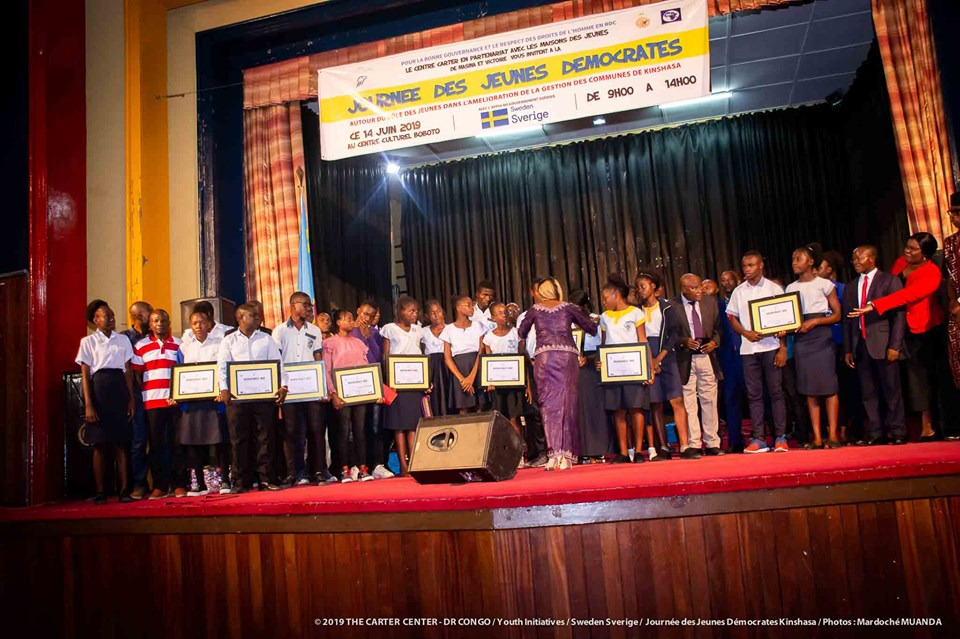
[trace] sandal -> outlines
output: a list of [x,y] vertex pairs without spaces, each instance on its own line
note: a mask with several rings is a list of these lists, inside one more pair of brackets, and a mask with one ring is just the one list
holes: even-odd
[[820,450],[824,448],[824,443],[817,444],[813,442],[808,442],[802,447],[806,450]]
[[842,447],[843,445],[840,441],[836,440],[828,440],[825,446],[829,449],[838,449]]

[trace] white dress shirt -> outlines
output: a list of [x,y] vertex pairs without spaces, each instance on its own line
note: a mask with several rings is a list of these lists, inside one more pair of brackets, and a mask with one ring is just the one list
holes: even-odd
[[[207,337],[212,337],[222,339],[227,331],[234,327],[223,324],[217,322],[209,332]],[[181,340],[184,344],[188,342],[196,339],[195,335],[192,328],[187,328],[182,335]]]
[[206,363],[218,361],[218,355],[222,338],[218,338],[208,334],[207,338],[202,343],[194,337],[191,341],[182,343],[179,351],[181,355],[183,363]]
[[281,385],[287,386],[287,375],[282,363],[282,357],[278,346],[272,337],[261,331],[257,330],[248,338],[239,329],[222,338],[217,357],[221,390],[228,390],[227,363],[234,362],[272,360],[280,361]]
[[390,341],[389,355],[422,355],[423,353],[421,345],[424,329],[417,325],[411,325],[408,332],[395,323],[390,323],[383,327],[380,332],[382,336]]
[[277,327],[272,333],[272,337],[280,350],[283,362],[287,363],[302,362],[310,362],[315,360],[314,354],[322,353],[322,334],[318,327],[306,321],[301,328],[297,329],[292,319],[288,319],[285,323]]
[[681,294],[681,298],[687,320],[690,333],[692,339],[699,339],[705,337],[702,334],[698,336],[694,328],[693,317],[693,310],[695,309],[700,319],[701,327],[701,334],[704,330],[703,325],[703,316],[701,310],[700,303],[695,301],[692,305],[693,300],[690,300]]
[[[875,281],[878,270],[879,269],[875,268],[869,272],[860,275],[857,281],[856,299],[857,307],[863,306],[862,300],[869,295],[869,291]],[[864,278],[868,278],[867,283],[867,290],[865,295],[863,291]]]
[[[727,309],[727,314],[737,317],[744,329],[748,331],[753,330],[749,309],[749,301],[779,295],[784,292],[780,286],[765,278],[761,278],[757,285],[753,286],[746,280],[736,287],[731,296]],[[756,354],[778,349],[781,345],[777,337],[769,336],[755,343],[745,338],[741,340],[740,355],[746,355]]]
[[475,303],[474,305],[474,311],[470,318],[473,321],[478,322],[483,325],[486,330],[491,330],[496,328],[496,323],[491,320],[491,314],[490,307],[482,311],[480,309]]
[[125,370],[127,364],[134,356],[133,350],[128,337],[113,330],[109,337],[99,330],[81,339],[75,362],[79,365],[85,364],[89,366],[91,375],[103,369],[112,369]]

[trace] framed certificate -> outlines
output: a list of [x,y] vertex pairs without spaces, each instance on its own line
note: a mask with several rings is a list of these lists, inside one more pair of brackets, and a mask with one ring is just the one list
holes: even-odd
[[323,361],[305,361],[307,362],[287,363],[283,365],[287,374],[287,384],[288,392],[283,403],[296,403],[326,399],[328,395],[325,368]]
[[383,387],[381,373],[381,368],[379,364],[370,364],[370,365],[342,368],[334,371],[333,376],[336,393],[345,404],[352,405],[375,403],[383,397]]
[[752,329],[763,335],[772,335],[782,331],[789,332],[796,331],[802,324],[803,320],[799,291],[749,301],[748,305]]
[[583,351],[584,337],[585,334],[583,330],[578,328],[574,328],[572,332],[574,343],[577,348],[578,352],[582,355]]
[[429,357],[425,355],[390,355],[387,359],[387,385],[398,391],[417,390],[425,391],[429,389]]
[[644,343],[599,346],[598,353],[600,368],[601,384],[612,384],[637,383],[649,381],[651,368],[651,356],[648,344]]
[[217,362],[203,362],[205,363],[177,364],[172,367],[171,398],[178,402],[209,400],[215,400],[219,393],[217,384],[218,366]]
[[488,354],[481,356],[480,367],[480,384],[484,387],[491,386],[499,388],[523,388],[526,384],[526,368],[524,355],[498,355]]
[[259,360],[261,361],[233,362],[227,362],[227,373],[229,389],[233,402],[247,402],[269,400],[274,399],[279,389],[280,371],[280,360]]

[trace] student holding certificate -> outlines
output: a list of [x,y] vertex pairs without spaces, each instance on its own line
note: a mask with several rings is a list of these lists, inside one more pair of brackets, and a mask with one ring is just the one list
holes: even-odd
[[[393,432],[402,476],[406,476],[408,471],[408,458],[415,444],[417,426],[421,417],[421,403],[425,392],[416,390],[398,390],[396,398],[386,409],[385,428]],[[395,322],[388,324],[380,331],[383,338],[383,356],[386,366],[392,366],[389,359],[390,355],[422,355],[423,329],[415,323],[420,313],[419,303],[409,296],[401,296],[398,300]]]
[[554,277],[538,279],[533,289],[535,304],[527,313],[517,332],[521,339],[526,339],[532,328],[536,327],[537,343],[534,355],[534,372],[547,443],[549,460],[545,470],[569,470],[579,453],[578,402],[579,351],[573,341],[571,324],[575,324],[591,335],[597,334],[597,325],[584,314],[579,307],[564,301],[562,288]]
[[[604,387],[604,408],[613,412],[619,450],[610,463],[629,463],[627,437],[627,415],[630,415],[634,438],[635,462],[642,462],[643,439],[645,431],[643,411],[649,408],[648,390],[644,383],[625,383]],[[647,343],[644,324],[646,320],[644,312],[626,302],[630,291],[623,278],[617,274],[611,274],[602,291],[605,312],[601,315],[600,326],[603,332],[603,345]],[[655,378],[651,370],[651,383]]]
[[[496,328],[486,333],[483,339],[484,353],[497,355],[502,354],[515,355],[519,353],[519,337],[516,328],[511,326],[507,317],[505,304],[498,302],[490,305],[491,319],[495,324]],[[491,400],[492,408],[507,417],[516,431],[522,438],[522,434],[519,418],[523,410],[524,388],[497,388],[491,385],[485,388]]]
[[808,449],[824,449],[821,431],[821,418],[820,399],[825,400],[829,432],[829,438],[826,444],[828,448],[839,448],[838,429],[839,414],[838,381],[836,373],[836,350],[831,327],[841,321],[841,307],[833,283],[816,275],[816,268],[822,261],[818,244],[795,249],[792,258],[792,268],[797,277],[796,281],[788,285],[786,292],[800,292],[803,322],[795,337],[794,348],[797,373],[797,391],[806,398],[814,438],[804,446]]

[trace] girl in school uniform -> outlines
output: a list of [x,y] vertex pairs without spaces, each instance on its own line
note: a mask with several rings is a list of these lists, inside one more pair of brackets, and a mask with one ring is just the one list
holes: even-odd
[[482,340],[487,328],[480,322],[472,321],[470,318],[474,311],[473,300],[468,296],[460,296],[455,301],[456,322],[447,325],[441,333],[440,338],[445,344],[444,349],[446,366],[453,377],[450,386],[449,406],[453,407],[461,414],[466,414],[478,406],[478,370],[480,354],[483,347]]
[[424,353],[429,356],[429,374],[432,388],[428,398],[431,418],[448,414],[447,401],[450,391],[450,382],[449,373],[445,361],[445,343],[439,338],[445,327],[445,314],[442,306],[438,300],[432,299],[425,303],[425,318],[427,326],[422,332],[422,341],[424,348]]
[[[188,492],[187,497],[207,495],[209,491],[204,478],[204,469],[211,445],[217,445],[218,451],[223,442],[226,429],[226,422],[224,406],[213,399],[180,404],[181,411],[176,431],[176,443],[184,448],[187,472],[184,481],[189,488],[189,470],[193,468],[197,481],[197,490]],[[204,311],[194,311],[190,317],[190,327],[194,338],[182,344],[180,350],[181,362],[187,364],[216,362],[222,339],[211,334],[214,324]],[[220,456],[222,483],[226,485],[228,472],[226,459]],[[178,406],[177,402],[170,397],[167,405]]]
[[[333,317],[336,334],[322,341],[322,351],[331,403],[336,411],[339,424],[338,435],[338,452],[342,466],[341,482],[370,481],[374,477],[369,473],[366,457],[367,452],[365,435],[366,405],[346,405],[336,392],[333,377],[334,371],[340,368],[368,365],[368,347],[363,341],[349,334],[356,328],[353,312],[346,310],[334,311]],[[358,472],[353,472],[354,466]]]
[[[645,429],[643,411],[649,408],[648,383],[625,383],[604,387],[604,408],[613,413],[619,451],[610,463],[629,463],[627,437],[627,415],[633,428],[635,463],[643,461],[641,453]],[[644,325],[646,320],[644,311],[626,303],[630,290],[621,276],[612,273],[602,291],[605,312],[601,315],[600,324],[603,331],[602,345],[647,343]]]
[[[486,333],[483,338],[483,348],[485,354],[509,354],[514,355],[519,353],[519,337],[516,328],[512,326],[507,316],[505,303],[496,302],[490,306],[491,319],[497,327]],[[523,411],[524,388],[497,388],[491,385],[485,389],[491,400],[491,409],[496,410],[506,417],[519,435],[523,435],[519,419]],[[521,458],[521,468],[524,463]]]
[[[609,415],[604,409],[603,389],[600,385],[600,376],[596,367],[597,357],[597,348],[601,342],[601,336],[599,330],[596,335],[583,334],[582,352],[579,357],[578,398],[580,453],[582,463],[601,463],[607,454],[613,452],[612,428]],[[579,306],[585,315],[595,321],[600,318],[592,314],[592,307],[589,295],[585,290],[579,289],[570,293],[569,303]]]
[[[393,432],[402,476],[406,476],[408,472],[408,457],[415,443],[415,432],[421,416],[421,406],[424,395],[423,391],[398,391],[396,397],[391,404],[386,407],[385,428]],[[383,338],[383,362],[389,367],[389,355],[422,355],[423,329],[415,323],[420,313],[419,305],[415,299],[402,295],[398,300],[395,322],[386,325],[380,331]]]
[[820,399],[825,399],[829,431],[828,448],[839,448],[838,429],[839,414],[838,381],[834,364],[836,356],[831,325],[841,321],[841,308],[833,283],[817,275],[817,268],[823,259],[817,246],[806,246],[794,250],[792,258],[792,268],[798,279],[786,288],[786,292],[800,292],[803,321],[795,336],[794,345],[794,356],[797,392],[805,396],[813,433],[813,440],[804,446],[809,449],[822,449],[824,445],[821,433],[821,420]]
[[86,425],[85,430],[86,440],[94,444],[93,466],[96,489],[94,501],[98,505],[106,503],[104,480],[107,450],[112,447],[121,483],[120,502],[130,502],[127,453],[126,447],[132,440],[132,426],[130,421],[134,415],[133,376],[130,362],[134,355],[130,340],[125,336],[115,332],[115,314],[105,301],[97,299],[87,305],[86,320],[96,328],[95,332],[80,341],[76,362],[81,366]]

